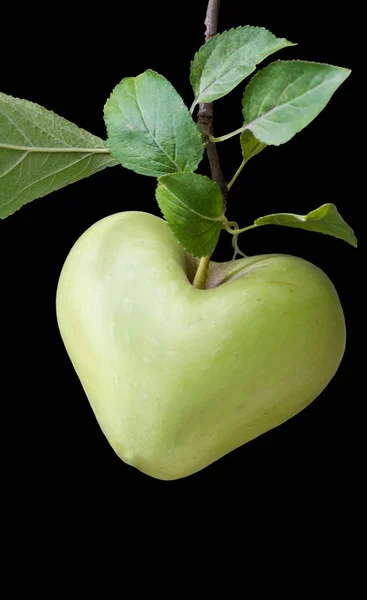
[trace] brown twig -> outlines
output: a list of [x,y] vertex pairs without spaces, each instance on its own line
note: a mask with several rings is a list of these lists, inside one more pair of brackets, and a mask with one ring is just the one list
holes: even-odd
[[[220,166],[219,158],[217,153],[216,144],[210,141],[209,136],[213,134],[213,103],[200,103],[197,116],[197,123],[203,137],[206,148],[211,170],[212,179],[219,185],[223,198],[223,207],[225,212],[226,206],[226,199],[228,191],[227,185]],[[205,33],[205,43],[217,33],[218,20],[220,0],[209,0],[208,3],[205,21],[206,30]],[[210,255],[201,258],[199,262],[193,282],[193,286],[199,289],[205,289],[210,261]]]
[[220,0],[209,0],[206,15],[205,21],[204,23],[206,27],[205,36],[205,41],[212,37],[217,33],[218,19],[220,4]]
[[[215,143],[210,142],[209,135],[213,135],[213,103],[200,103],[197,118],[197,124],[204,138],[211,170],[212,178],[220,187],[222,193],[224,209],[226,208],[226,199],[228,191],[226,182],[221,169],[218,155]],[[220,0],[209,0],[208,3],[205,21],[206,30],[205,33],[205,41],[207,41],[217,33],[219,9],[220,5]]]

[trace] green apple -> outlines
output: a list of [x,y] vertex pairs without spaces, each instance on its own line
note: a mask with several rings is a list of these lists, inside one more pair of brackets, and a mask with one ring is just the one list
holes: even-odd
[[342,308],[333,284],[319,268],[300,258],[279,254],[258,256],[224,263],[211,263],[206,290],[199,290],[191,284],[190,262],[163,219],[141,212],[125,212],[110,216],[96,223],[81,236],[72,249],[62,269],[57,292],[57,318],[64,344],[98,421],[111,446],[122,460],[149,475],[164,480],[178,479],[197,472],[239,446],[279,425],[303,409],[317,397],[334,375],[341,361],[345,346],[345,326]]

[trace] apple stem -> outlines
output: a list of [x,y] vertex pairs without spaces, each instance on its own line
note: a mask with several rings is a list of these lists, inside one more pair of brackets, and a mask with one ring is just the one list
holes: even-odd
[[[203,136],[211,171],[212,178],[220,187],[223,199],[223,207],[225,213],[228,188],[222,172],[216,147],[216,144],[211,141],[213,134],[213,103],[200,103],[197,116],[197,124]],[[218,19],[220,4],[220,0],[208,0],[205,22],[206,29],[205,32],[205,43],[217,33],[218,23]],[[201,257],[193,283],[194,286],[204,290],[211,256]]]
[[210,255],[200,259],[199,263],[193,282],[193,286],[199,289],[205,289],[208,272],[210,261]]

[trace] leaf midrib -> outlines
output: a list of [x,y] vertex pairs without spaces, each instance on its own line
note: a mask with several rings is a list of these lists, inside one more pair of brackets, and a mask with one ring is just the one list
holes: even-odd
[[[308,94],[314,92],[319,88],[326,85],[330,85],[332,79],[327,79],[329,80],[324,81],[316,86],[297,96],[292,99],[287,101],[280,104],[275,103],[272,107],[248,123],[244,129],[245,130],[250,128],[254,124],[258,121],[266,117],[277,110],[282,109],[295,100],[302,98]],[[281,92],[278,98],[277,103],[279,100],[286,90],[289,85],[294,84],[301,75],[292,81],[287,83],[283,90]]]
[[111,154],[107,148],[89,148],[67,147],[47,147],[25,146],[21,146],[9,144],[0,143],[0,149],[11,150],[23,152],[54,153],[73,153],[96,154]]
[[202,214],[198,212],[193,209],[187,204],[186,204],[175,194],[161,182],[160,181],[160,186],[165,189],[168,193],[168,194],[173,196],[177,201],[180,204],[186,209],[187,209],[194,214],[203,219],[205,219],[214,222],[220,222],[220,221],[224,222],[225,219],[223,215],[222,215],[218,217],[210,217]]
[[154,141],[161,151],[175,167],[177,171],[182,172],[184,171],[180,167],[169,155],[161,145],[158,140],[149,128],[147,124],[140,105],[138,95],[135,78],[133,78],[133,83],[135,91],[135,96],[131,96],[136,100],[140,115],[144,125],[146,129]]

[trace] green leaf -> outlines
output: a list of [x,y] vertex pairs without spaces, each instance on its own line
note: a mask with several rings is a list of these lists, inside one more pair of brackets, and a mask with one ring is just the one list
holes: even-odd
[[246,130],[241,133],[240,140],[243,158],[245,162],[246,162],[259,153],[267,146],[255,138],[251,131]]
[[306,215],[299,215],[287,213],[272,214],[256,219],[255,225],[265,225],[267,224],[280,225],[308,230],[330,235],[342,239],[357,248],[357,240],[351,227],[347,224],[339,213],[335,205],[330,203],[326,203]]
[[195,174],[174,174],[159,177],[156,192],[156,198],[160,208],[171,229],[181,245],[187,252],[197,257],[207,256],[212,253],[217,243],[225,219],[223,211],[223,200],[219,186],[208,177]]
[[190,172],[195,171],[203,156],[204,148],[199,130],[182,99],[170,83],[162,76],[151,69],[136,77],[127,77],[116,86],[105,105],[104,113],[108,136],[107,144],[112,154],[123,166],[140,174],[156,177],[175,172]]
[[252,79],[246,88],[243,98],[243,115],[248,127],[259,141],[271,145],[278,145],[286,142],[310,123],[325,107],[334,93],[350,74],[349,69],[319,63],[300,61],[276,61],[258,72]]
[[257,64],[273,53],[285,47],[296,45],[283,38],[278,38],[266,29],[260,27],[244,26],[220,33],[208,40],[199,50],[192,61],[190,79],[195,95],[194,107],[198,102],[211,102],[227,94],[232,90],[246,77],[255,70]]
[[105,168],[116,164],[106,148],[104,141],[61,117],[37,104],[0,93],[0,219],[10,215],[27,203],[77,181]]

